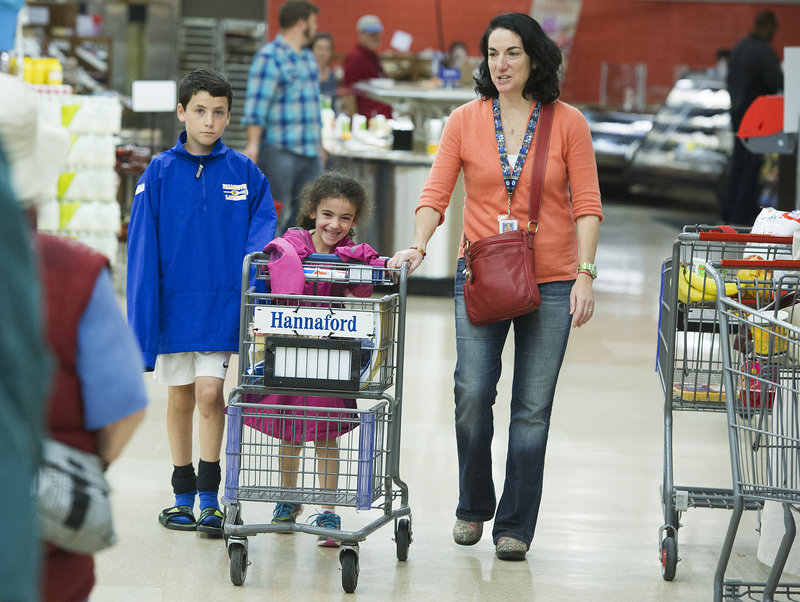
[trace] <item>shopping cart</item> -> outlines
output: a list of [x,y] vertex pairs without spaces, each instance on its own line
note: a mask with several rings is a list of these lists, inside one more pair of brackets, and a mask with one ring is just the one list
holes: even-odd
[[[738,259],[751,255],[770,260],[791,255],[792,238],[750,234],[746,230],[723,226],[689,225],[674,240],[672,256],[664,261],[662,270],[656,366],[664,395],[664,455],[661,497],[665,523],[659,529],[659,551],[663,579],[669,581],[675,577],[678,560],[678,533],[681,513],[691,508],[733,508],[733,493],[731,489],[700,486],[679,486],[674,483],[673,448],[674,412],[725,412],[725,394],[722,384],[723,364],[719,349],[719,328],[716,307],[716,287],[713,280],[704,278],[703,270],[708,261]],[[761,285],[755,282],[744,285],[743,294],[749,295],[749,288]],[[750,501],[746,504],[749,509],[760,507],[760,503]]]
[[[243,266],[238,385],[229,395],[226,450],[225,515],[223,529],[230,561],[230,579],[236,586],[244,583],[249,562],[247,537],[262,533],[302,532],[331,538],[341,544],[339,555],[343,589],[350,594],[357,588],[359,543],[375,530],[393,520],[397,560],[406,561],[412,534],[407,485],[399,477],[399,463],[407,278],[407,267],[393,269],[338,262],[334,255],[313,255],[303,265],[306,281],[336,285],[341,296],[291,295],[264,292],[270,283],[269,255],[259,252],[246,257]],[[331,504],[363,511],[380,510],[382,514],[361,528],[348,531],[299,522],[288,524],[245,524],[242,506],[251,503]],[[261,404],[257,401],[269,393],[302,396],[308,405]],[[358,408],[334,408],[313,405],[319,397],[357,398]],[[381,296],[360,297],[344,296],[345,287],[372,286]],[[335,487],[323,481],[338,473]],[[296,482],[290,486],[288,476],[292,475]],[[310,431],[315,444],[307,440]]]
[[[747,298],[718,298],[724,382],[732,472],[733,511],[714,578],[714,598],[716,602],[726,599],[741,600],[762,594],[764,600],[773,600],[776,592],[796,600],[800,592],[800,583],[779,583],[795,534],[795,524],[790,505],[800,503],[800,327],[800,261],[765,261],[753,266],[751,262],[726,260],[711,263],[708,270],[719,286],[727,282],[743,287],[742,270],[759,269],[766,278],[751,290]],[[766,582],[758,583],[724,579],[742,513],[751,504],[763,504],[766,500],[783,504],[785,533]]]

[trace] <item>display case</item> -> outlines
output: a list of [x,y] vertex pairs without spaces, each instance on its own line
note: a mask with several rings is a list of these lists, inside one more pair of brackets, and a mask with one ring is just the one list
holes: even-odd
[[655,196],[702,200],[717,202],[725,189],[727,169],[733,146],[729,112],[730,98],[723,82],[700,72],[689,72],[677,81],[656,116],[652,127],[634,153],[627,174],[629,188],[635,192],[651,193]]
[[601,181],[618,184],[624,181],[626,169],[634,153],[653,126],[654,114],[613,111],[590,107],[585,107],[581,109],[589,125],[591,133],[598,171]]

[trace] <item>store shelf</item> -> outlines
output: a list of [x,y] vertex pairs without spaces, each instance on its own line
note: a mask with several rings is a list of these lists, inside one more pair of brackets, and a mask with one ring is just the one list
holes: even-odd
[[655,118],[652,127],[634,153],[628,171],[628,184],[633,191],[661,196],[681,198],[694,197],[716,202],[725,186],[727,168],[733,146],[733,137],[730,127],[729,110],[730,100],[724,82],[709,78],[706,73],[689,73],[677,81]]

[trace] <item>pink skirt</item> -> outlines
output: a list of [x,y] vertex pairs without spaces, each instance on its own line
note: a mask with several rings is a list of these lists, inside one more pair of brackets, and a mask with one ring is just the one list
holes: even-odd
[[248,409],[244,424],[271,436],[288,442],[299,443],[310,441],[322,441],[336,438],[358,426],[358,421],[354,419],[354,413],[346,412],[306,410],[302,407],[322,407],[336,409],[355,409],[357,405],[355,399],[324,397],[309,397],[286,395],[271,395],[260,398],[248,393],[245,397],[245,403],[258,403],[267,406],[296,406],[297,409],[266,407],[262,410]]

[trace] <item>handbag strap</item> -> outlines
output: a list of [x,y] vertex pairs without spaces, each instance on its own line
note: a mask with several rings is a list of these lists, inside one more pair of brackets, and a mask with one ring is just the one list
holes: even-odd
[[554,110],[554,103],[547,103],[542,105],[542,111],[539,118],[537,139],[535,149],[530,192],[529,217],[528,231],[531,232],[531,224],[535,225],[534,232],[538,229],[538,218],[542,195],[549,143],[552,126]]

